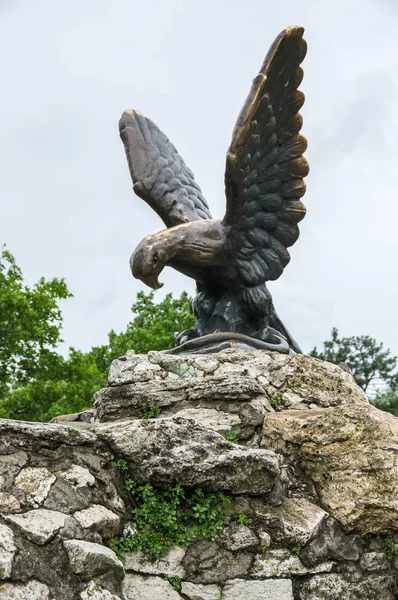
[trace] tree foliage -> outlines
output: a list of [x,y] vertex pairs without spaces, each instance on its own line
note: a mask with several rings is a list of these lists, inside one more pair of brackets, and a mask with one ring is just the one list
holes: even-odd
[[66,359],[55,350],[61,341],[62,318],[59,301],[72,296],[62,278],[46,281],[43,277],[31,288],[24,283],[22,272],[11,253],[3,247],[1,252],[0,269],[0,418],[8,418],[38,421],[46,421],[60,414],[79,412],[92,406],[93,394],[105,385],[111,361],[133,348],[139,354],[172,347],[176,344],[174,334],[192,326],[195,321],[190,309],[191,300],[185,292],[175,300],[170,293],[158,305],[154,301],[154,294],[139,293],[132,307],[133,318],[124,332],[110,331],[108,344],[92,348],[87,354],[71,347]]
[[0,398],[5,396],[11,386],[26,384],[33,379],[45,377],[49,367],[58,359],[54,349],[61,340],[60,335],[62,317],[59,305],[59,300],[68,298],[72,295],[69,291],[64,280],[55,278],[49,281],[41,278],[32,288],[25,284],[21,270],[17,265],[13,256],[6,248],[2,246],[0,254]]
[[373,338],[366,336],[340,337],[337,328],[333,328],[330,340],[325,341],[323,345],[323,350],[318,351],[316,347],[310,352],[311,356],[337,364],[344,363],[350,367],[357,382],[364,391],[370,390],[370,386],[375,388],[396,386],[397,380],[397,375],[395,371],[397,364],[397,358],[391,355],[390,350],[384,348],[383,343],[379,343]]

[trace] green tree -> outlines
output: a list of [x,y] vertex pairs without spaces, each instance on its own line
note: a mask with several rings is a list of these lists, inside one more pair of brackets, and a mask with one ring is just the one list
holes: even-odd
[[17,265],[12,254],[3,246],[0,250],[0,398],[4,397],[12,387],[29,383],[33,379],[46,377],[46,373],[53,363],[57,361],[57,356],[54,349],[61,340],[60,333],[62,322],[62,317],[58,301],[72,296],[69,291],[64,280],[54,278],[48,281],[42,278],[31,288],[24,283],[21,270]]
[[81,411],[91,406],[94,393],[105,385],[110,363],[131,348],[138,353],[145,353],[151,350],[161,350],[175,345],[174,333],[193,326],[194,318],[190,310],[191,301],[186,292],[174,300],[170,293],[158,305],[153,302],[154,295],[141,292],[132,307],[134,318],[122,333],[109,332],[109,344],[94,348],[86,353],[70,348],[69,355],[65,358],[56,352],[56,347],[61,341],[62,314],[58,302],[72,296],[63,279],[54,279],[47,281],[43,278],[31,288],[24,283],[22,272],[11,253],[3,247],[0,256],[0,417],[38,421],[46,421],[57,415]]
[[128,350],[132,349],[138,354],[144,354],[151,350],[162,350],[175,347],[175,333],[179,333],[184,330],[193,327],[195,320],[191,310],[192,299],[184,291],[179,298],[173,298],[172,294],[167,294],[163,300],[157,304],[154,301],[154,292],[147,294],[139,291],[136,302],[131,306],[134,318],[129,322],[125,331],[118,334],[113,330],[108,334],[109,344],[92,348],[91,352],[95,358],[99,372],[107,374],[112,360],[124,354]]
[[45,374],[41,373],[39,377],[33,378],[28,382],[14,386],[4,398],[0,400],[0,418],[9,418],[34,421],[47,421],[58,415],[71,413],[80,412],[92,406],[93,394],[106,384],[106,378],[99,372],[93,355],[70,348],[68,357],[65,359],[59,355],[52,361],[51,368],[47,369]]
[[377,389],[390,388],[395,386],[397,382],[397,374],[395,371],[397,364],[397,358],[391,355],[390,350],[384,348],[383,343],[378,343],[373,337],[365,336],[340,337],[337,328],[333,328],[330,340],[324,342],[322,351],[318,351],[316,347],[310,352],[311,356],[337,364],[344,363],[348,365],[352,371],[355,379],[365,392],[371,388]]
[[396,387],[388,389],[384,392],[379,392],[372,400],[372,404],[381,410],[386,411],[398,417],[398,389]]

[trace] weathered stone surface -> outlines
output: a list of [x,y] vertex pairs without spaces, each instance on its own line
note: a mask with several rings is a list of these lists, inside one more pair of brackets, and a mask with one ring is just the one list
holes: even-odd
[[13,533],[11,529],[5,525],[0,523],[0,579],[6,579],[10,577],[11,573],[12,564],[15,553],[17,549],[14,542],[14,537]]
[[185,549],[176,547],[169,552],[167,556],[159,558],[155,560],[149,560],[147,556],[141,552],[130,552],[125,554],[125,569],[127,572],[131,571],[139,573],[157,575],[166,575],[183,578],[185,574],[185,571],[181,564],[185,554]]
[[140,575],[127,574],[124,581],[123,591],[126,600],[181,600],[180,596],[172,587],[169,582],[159,577],[149,576],[145,577]]
[[222,600],[293,600],[293,593],[291,580],[285,579],[262,581],[254,581],[238,579],[227,582],[223,589]]
[[68,470],[59,473],[59,476],[71,484],[75,488],[79,488],[94,485],[95,481],[94,477],[87,468],[82,467],[78,465],[73,464]]
[[257,555],[250,575],[255,578],[280,577],[289,577],[295,575],[304,575],[310,573],[318,573],[331,571],[335,563],[330,561],[319,564],[309,569],[301,562],[299,556],[292,554],[289,550],[283,549],[277,549],[268,551],[262,554]]
[[128,461],[136,481],[141,482],[148,481],[153,484],[168,485],[179,483],[183,485],[196,487],[205,486],[210,490],[228,490],[234,493],[263,494],[271,490],[279,473],[278,457],[271,451],[247,448],[228,442],[217,434],[209,431],[191,420],[176,418],[161,418],[153,420],[120,422],[115,424],[99,425],[96,430],[98,436],[109,444],[115,454],[124,458]]
[[357,583],[347,582],[341,575],[335,574],[316,575],[308,581],[304,583],[300,593],[301,600],[357,600],[361,598],[365,600],[394,600],[394,596],[392,590],[392,576],[371,576]]
[[16,525],[26,538],[39,545],[45,544],[55,537],[59,530],[65,526],[66,522],[69,517],[61,512],[44,509],[35,509],[22,514],[8,515],[4,515],[5,520]]
[[101,505],[95,504],[86,509],[75,512],[73,516],[76,519],[83,529],[88,529],[97,532],[104,540],[108,540],[116,535],[118,531],[120,523],[120,518],[114,513]]
[[122,579],[124,574],[124,570],[123,565],[112,550],[99,544],[76,539],[63,541],[63,544],[68,555],[70,567],[73,573],[84,575],[86,578],[90,578],[112,571],[115,576]]
[[257,537],[250,528],[242,524],[234,523],[224,529],[223,533],[223,537],[222,537],[224,544],[229,550],[234,551],[255,546],[257,546],[259,542]]
[[328,559],[355,561],[359,560],[363,546],[363,542],[359,536],[354,534],[349,535],[345,535],[336,521],[332,518],[328,518],[324,522],[319,532],[314,539],[312,539],[300,553],[301,560],[307,565],[313,565]]
[[187,551],[183,561],[183,565],[186,571],[186,579],[195,583],[223,583],[229,578],[245,577],[249,571],[253,558],[252,554],[247,552],[233,553],[223,549],[218,544],[208,541],[202,540],[191,545]]
[[80,595],[81,600],[121,600],[117,595],[112,594],[107,590],[98,585],[94,581],[90,581],[87,587]]
[[327,514],[324,510],[309,501],[305,498],[286,498],[280,506],[262,506],[260,503],[256,504],[256,511],[257,517],[263,527],[271,536],[275,542],[285,543],[289,546],[304,546],[318,531]]
[[37,508],[42,504],[47,497],[53,483],[55,482],[56,478],[48,469],[44,468],[26,467],[19,472],[14,484],[20,496],[20,500],[32,507]]
[[[20,421],[16,421],[5,419],[0,419],[0,451],[3,444],[6,450],[14,445],[25,445],[25,452],[28,450],[38,450],[49,443],[60,444],[64,444],[68,446],[91,445],[95,442],[95,435],[89,431],[84,431],[72,429],[61,425],[45,423],[35,423]],[[25,465],[20,455],[17,459],[19,470]]]
[[323,508],[342,523],[347,530],[355,530],[364,533],[398,528],[398,419],[369,405],[363,404],[321,410],[291,411],[269,414],[265,419],[262,445],[282,454],[288,459],[299,464],[306,474],[316,485]]
[[0,597],[5,600],[48,600],[50,599],[48,586],[38,581],[32,580],[27,583],[27,584],[11,583],[0,584]]
[[221,600],[221,590],[220,586],[216,585],[210,585],[194,584],[190,582],[183,581],[181,591],[189,600]]
[[5,513],[18,511],[20,508],[20,502],[11,494],[7,492],[0,492],[0,512],[5,512]]
[[360,561],[360,565],[363,570],[369,572],[380,572],[390,568],[390,565],[383,552],[369,552],[362,555]]
[[227,434],[233,430],[239,428],[241,421],[240,416],[213,409],[199,408],[188,408],[177,412],[174,416],[194,420],[207,429],[215,432]]
[[[118,402],[117,394],[110,392],[99,393],[96,404],[97,416],[100,420],[111,420],[118,413],[120,418],[127,416],[129,411],[143,401],[157,402],[161,407],[185,400],[190,400],[219,397],[238,398],[247,401],[254,397],[265,393],[269,398],[279,397],[281,408],[323,407],[336,406],[346,403],[367,402],[365,395],[355,383],[351,374],[336,366],[302,355],[289,356],[261,351],[242,351],[234,349],[228,349],[214,355],[190,356],[173,356],[151,351],[147,357],[130,353],[112,363],[109,378],[110,387],[118,386],[123,396],[123,403]],[[113,403],[118,403],[118,411],[114,410]],[[150,396],[144,395],[146,389]]]

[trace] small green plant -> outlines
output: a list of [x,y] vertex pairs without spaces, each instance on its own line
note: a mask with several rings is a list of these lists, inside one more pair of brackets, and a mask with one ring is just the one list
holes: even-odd
[[141,418],[144,419],[152,419],[158,417],[161,411],[160,407],[157,405],[151,405],[147,402],[142,402],[140,405],[141,414]]
[[385,547],[385,559],[392,560],[398,557],[398,544],[395,543],[393,537],[393,532],[389,530],[385,536],[378,535],[376,538],[378,542],[382,543]]
[[268,546],[264,544],[260,546],[260,549],[261,553],[266,553],[268,549]]
[[275,409],[276,408],[281,404],[282,398],[279,396],[275,397],[273,397],[269,399],[269,403],[271,407]]
[[221,434],[226,440],[234,443],[238,443],[238,431],[234,430],[227,434]]
[[230,499],[221,493],[207,493],[200,489],[186,490],[179,485],[163,490],[155,488],[150,484],[140,485],[125,476],[125,486],[133,506],[132,515],[138,532],[133,536],[113,538],[109,544],[112,550],[122,559],[126,551],[141,551],[153,557],[165,556],[174,546],[186,547],[195,539],[207,539],[214,540],[223,528],[227,513],[226,508],[230,503]]
[[173,577],[173,576],[164,575],[164,579],[168,581],[170,583],[174,590],[178,592],[181,591],[182,586],[181,579],[180,577],[176,576]]
[[300,553],[302,548],[300,547],[302,546],[296,546],[292,548],[292,552],[296,554],[298,556]]
[[252,521],[244,512],[240,511],[239,511],[237,515],[237,520],[239,524],[245,525],[249,525],[251,522]]
[[116,461],[116,466],[119,470],[124,471],[126,471],[128,467],[126,460],[120,459]]

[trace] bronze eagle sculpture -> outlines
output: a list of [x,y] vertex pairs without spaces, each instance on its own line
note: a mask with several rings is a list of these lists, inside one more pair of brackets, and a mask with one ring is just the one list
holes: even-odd
[[135,193],[147,202],[163,220],[167,229],[144,238],[134,251],[130,260],[132,274],[153,289],[161,288],[158,277],[164,267],[169,266],[196,280],[198,293],[192,307],[196,320],[194,328],[177,335],[177,344],[190,351],[227,340],[240,341],[242,347],[265,348],[287,353],[301,351],[277,315],[266,282],[278,279],[291,258],[287,249],[299,238],[298,224],[305,216],[305,207],[300,199],[305,193],[304,177],[309,173],[309,166],[303,155],[308,144],[301,134],[302,118],[299,111],[304,102],[304,94],[298,90],[303,77],[303,71],[300,65],[306,54],[306,43],[303,37],[304,28],[292,26],[283,30],[273,43],[252,86],[236,123],[226,160],[225,184],[227,205],[223,220],[213,220],[206,201],[192,173],[165,134],[150,120],[137,111],[125,110],[119,123],[120,135],[124,144]]

